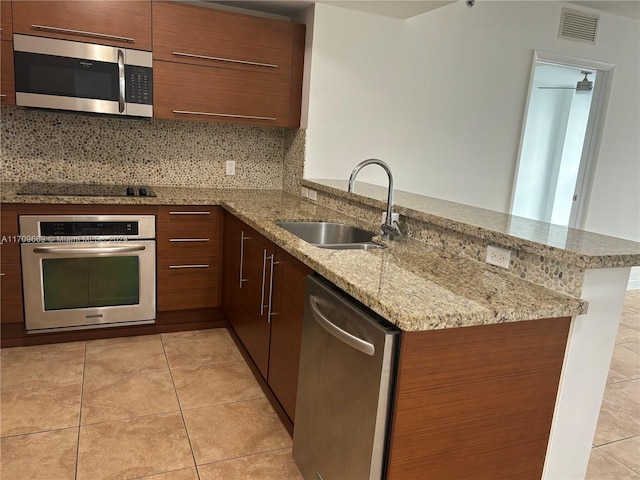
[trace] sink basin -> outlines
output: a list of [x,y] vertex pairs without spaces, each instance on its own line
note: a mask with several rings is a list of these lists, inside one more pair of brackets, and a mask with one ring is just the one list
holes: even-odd
[[351,225],[327,222],[318,222],[294,221],[292,222],[276,222],[277,225],[303,240],[317,247],[331,249],[367,249],[382,248],[382,246],[372,242],[372,239],[376,234]]

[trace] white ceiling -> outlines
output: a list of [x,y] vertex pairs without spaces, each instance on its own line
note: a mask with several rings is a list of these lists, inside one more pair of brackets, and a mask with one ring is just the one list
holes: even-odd
[[[246,0],[220,1],[214,0],[214,3],[235,7],[275,14],[289,17],[315,3],[323,3],[340,6],[346,8],[370,12],[396,18],[405,19],[418,15],[454,2],[455,1],[421,0],[371,0],[367,1],[353,0],[321,0],[317,1],[303,0]],[[635,19],[640,19],[640,0],[588,0],[584,1],[575,1],[567,2],[577,6],[586,7]],[[494,1],[492,0],[476,0],[476,7],[484,1]]]

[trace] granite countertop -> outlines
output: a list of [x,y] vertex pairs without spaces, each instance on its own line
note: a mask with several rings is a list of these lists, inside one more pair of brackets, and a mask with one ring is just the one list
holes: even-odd
[[429,330],[577,315],[586,312],[586,302],[520,279],[495,267],[453,255],[407,237],[387,243],[385,249],[365,250],[331,250],[314,247],[275,225],[275,221],[314,220],[346,222],[369,229],[376,228],[355,218],[278,190],[235,190],[171,187],[153,187],[158,196],[154,198],[100,197],[24,196],[16,194],[16,184],[2,184],[2,203],[110,204],[157,205],[220,205],[235,215],[289,253],[367,306],[405,331]]
[[[560,226],[481,208],[398,190],[395,190],[395,203],[394,212],[428,222],[438,226],[486,240],[513,250],[519,249],[584,268],[615,268],[636,266],[640,265],[640,243],[587,231]],[[385,210],[386,206],[387,188],[363,182],[356,182],[354,190],[359,202]],[[353,194],[347,192],[348,181],[344,180],[303,180],[303,185],[313,189],[327,192],[346,199],[353,198]]]

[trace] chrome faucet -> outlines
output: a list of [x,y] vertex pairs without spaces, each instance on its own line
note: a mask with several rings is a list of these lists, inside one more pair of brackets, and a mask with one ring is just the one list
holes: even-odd
[[356,177],[362,168],[368,165],[373,164],[378,165],[384,169],[388,176],[388,186],[387,209],[385,222],[380,226],[383,233],[383,238],[389,240],[393,238],[393,235],[402,236],[396,221],[394,222],[392,216],[394,192],[394,180],[393,175],[388,165],[384,162],[378,159],[368,159],[359,163],[353,170],[349,179],[348,192],[353,192],[353,188]]

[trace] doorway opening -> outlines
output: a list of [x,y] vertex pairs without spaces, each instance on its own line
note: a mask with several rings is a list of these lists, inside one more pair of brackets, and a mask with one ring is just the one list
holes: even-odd
[[512,195],[511,214],[567,227],[579,228],[583,227],[587,204],[586,200],[591,177],[592,166],[605,105],[605,88],[613,65],[581,59],[568,58],[542,52],[535,52],[518,162]]

